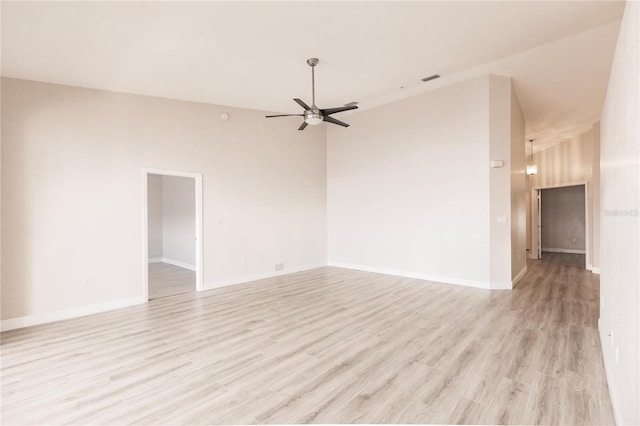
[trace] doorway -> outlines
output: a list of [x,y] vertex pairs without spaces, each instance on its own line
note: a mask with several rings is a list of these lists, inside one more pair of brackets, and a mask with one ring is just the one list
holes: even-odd
[[201,291],[203,287],[202,282],[202,181],[201,174],[155,169],[143,169],[143,296],[146,301],[196,291]]
[[589,215],[588,202],[588,189],[585,183],[538,188],[532,189],[532,245],[534,258],[539,259],[547,258],[582,265],[586,268],[590,259],[590,254],[588,226]]

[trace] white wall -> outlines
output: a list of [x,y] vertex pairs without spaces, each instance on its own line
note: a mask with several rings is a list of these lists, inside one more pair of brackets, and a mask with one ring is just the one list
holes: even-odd
[[163,258],[185,266],[189,266],[195,270],[196,263],[195,248],[195,180],[189,177],[167,176],[162,176],[162,185],[163,247]]
[[[3,78],[2,83],[2,319],[31,316],[12,325],[29,323],[29,318],[86,307],[120,306],[142,300],[142,272],[147,265],[142,256],[142,168],[153,168],[203,173],[203,259],[205,288],[273,273],[275,263],[284,263],[285,271],[326,263],[326,166],[324,125],[298,132],[296,119],[264,120],[264,112]],[[223,110],[231,114],[228,122],[218,119]]]
[[541,190],[542,208],[541,216],[542,230],[542,246],[544,251],[577,252],[584,253],[586,248],[585,215],[585,186],[570,186],[558,188],[547,189]]
[[[490,288],[493,280],[501,286],[510,286],[510,262],[503,257],[499,269],[492,270],[491,253],[493,239],[508,260],[510,256],[510,142],[511,87],[509,79],[496,76],[483,76],[349,116],[350,129],[329,129],[327,136],[328,240],[330,264],[418,277]],[[490,151],[505,162],[505,169],[489,169]],[[506,216],[506,222],[492,229],[489,218],[494,214]],[[490,132],[493,122],[501,125]],[[492,109],[497,116],[490,122]]]
[[[635,425],[640,424],[640,211],[640,56],[640,2],[629,2],[626,5],[617,45],[601,122],[601,172],[600,199],[602,210],[600,226],[601,296],[601,314],[599,326],[605,365],[616,418],[619,424]],[[608,336],[613,329],[613,340]]]
[[162,191],[163,187],[162,182],[162,176],[150,174],[148,178],[148,259],[161,259],[163,256],[163,224]]

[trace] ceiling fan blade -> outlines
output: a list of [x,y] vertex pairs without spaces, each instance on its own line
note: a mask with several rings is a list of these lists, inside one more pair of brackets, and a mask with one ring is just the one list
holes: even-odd
[[281,117],[294,116],[303,116],[303,114],[284,114],[280,115],[274,115],[264,116],[267,118]]
[[299,130],[304,130],[307,126],[308,124],[305,122],[303,122],[298,129]]
[[325,109],[321,110],[322,114],[325,116],[340,112],[346,111],[349,110],[358,109],[358,106],[354,105],[350,105],[352,106],[346,106],[333,108]]
[[300,99],[296,98],[293,100],[300,105],[300,106],[306,110],[307,110],[311,109],[305,102]]
[[346,123],[331,117],[325,115],[323,119],[324,121],[335,124],[345,127],[349,127],[349,124]]

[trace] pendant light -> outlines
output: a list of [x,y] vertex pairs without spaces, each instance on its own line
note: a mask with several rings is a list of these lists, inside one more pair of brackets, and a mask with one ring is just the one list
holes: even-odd
[[534,139],[529,139],[530,145],[531,143],[530,154],[529,163],[526,167],[526,174],[529,175],[536,175],[537,173],[537,165],[532,163],[533,147],[533,143]]

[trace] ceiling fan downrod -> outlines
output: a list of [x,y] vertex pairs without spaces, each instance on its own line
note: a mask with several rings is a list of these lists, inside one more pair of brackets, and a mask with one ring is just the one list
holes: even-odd
[[307,64],[311,67],[312,73],[312,109],[317,109],[316,105],[315,104],[315,74],[314,69],[315,71],[315,66],[318,64],[319,60],[318,58],[310,58],[307,60]]

